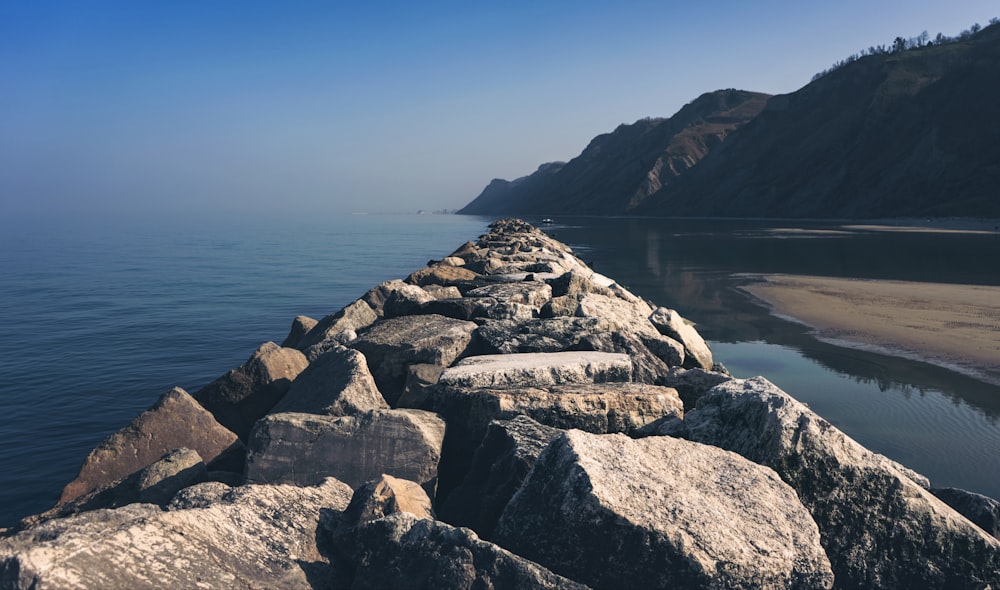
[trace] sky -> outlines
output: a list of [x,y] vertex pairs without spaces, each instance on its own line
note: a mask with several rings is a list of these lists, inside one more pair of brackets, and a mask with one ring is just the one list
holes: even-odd
[[511,179],[531,173],[543,162],[572,159],[595,136],[644,117],[667,117],[704,92],[732,87],[777,94],[798,90],[816,73],[863,48],[922,33],[951,35],[1000,15],[997,0],[844,0],[834,3],[776,1],[656,2],[642,0],[497,2],[457,1],[280,2],[249,0],[0,0],[0,216],[202,213],[320,214],[456,209],[471,201],[493,177]]

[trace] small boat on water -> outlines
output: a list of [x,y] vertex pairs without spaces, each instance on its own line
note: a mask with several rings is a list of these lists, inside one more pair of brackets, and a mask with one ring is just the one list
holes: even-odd
[[552,219],[550,218],[545,218],[541,220],[541,223],[544,225],[551,225],[554,223]]

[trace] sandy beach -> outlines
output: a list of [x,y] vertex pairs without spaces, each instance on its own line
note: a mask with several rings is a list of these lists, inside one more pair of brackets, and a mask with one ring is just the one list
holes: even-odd
[[741,287],[771,307],[772,313],[811,326],[820,340],[916,359],[946,367],[994,384],[1000,384],[1000,287],[893,281],[878,281],[790,275],[766,275],[758,277],[761,281]]

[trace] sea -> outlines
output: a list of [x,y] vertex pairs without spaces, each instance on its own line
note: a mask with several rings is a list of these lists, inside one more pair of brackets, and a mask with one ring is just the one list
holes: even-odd
[[[245,361],[261,343],[284,340],[296,314],[321,318],[340,309],[381,281],[402,277],[485,233],[492,218],[448,215],[362,215],[262,216],[229,214],[192,217],[146,216],[0,223],[0,527],[52,506],[89,451],[176,385],[192,392]],[[929,364],[819,342],[801,325],[774,317],[736,288],[753,274],[774,272],[1000,285],[1000,236],[994,234],[874,232],[843,236],[831,230],[838,224],[753,221],[571,218],[540,226],[541,219],[528,218],[569,246],[596,269],[656,304],[672,307],[696,323],[720,361],[736,376],[764,375],[860,442],[928,476],[937,487],[954,486],[1000,498],[1000,388]]]

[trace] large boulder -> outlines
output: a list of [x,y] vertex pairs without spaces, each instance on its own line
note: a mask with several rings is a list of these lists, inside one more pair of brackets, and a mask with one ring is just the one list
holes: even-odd
[[419,482],[432,497],[435,491],[446,423],[435,414],[419,410],[376,410],[353,416],[336,417],[297,413],[271,414],[258,422],[248,443],[246,478],[250,483],[289,483],[299,485],[312,485],[328,477],[334,477],[355,488],[384,474]]
[[287,392],[292,382],[309,365],[306,357],[298,350],[280,347],[272,342],[267,342],[259,347],[243,365],[230,371],[198,391],[194,396],[199,403],[213,414],[218,422],[245,440],[254,423],[268,412]]
[[461,484],[451,492],[438,511],[440,518],[453,525],[472,528],[481,538],[490,539],[497,521],[507,504],[520,487],[542,451],[563,430],[543,425],[526,416],[520,415],[508,420],[496,420],[491,422],[481,444],[476,450],[469,470]]
[[930,488],[931,493],[995,538],[1000,539],[1000,501],[986,496],[965,490],[954,488]]
[[551,287],[553,297],[569,297],[574,299],[578,302],[581,297],[587,294],[596,294],[611,297],[615,294],[607,287],[593,282],[586,274],[576,271],[572,271],[562,274],[557,277],[546,281]]
[[[652,352],[640,338],[630,333],[616,331],[607,333],[588,336],[575,346],[574,350],[588,350],[606,352],[624,353],[628,355],[632,364],[632,377],[634,381],[653,384],[661,383],[664,377],[669,373],[670,365],[661,358]],[[677,355],[673,356],[667,355],[671,360],[676,362],[681,357]],[[677,351],[664,345],[664,349],[676,353]]]
[[1000,543],[940,501],[916,482],[893,461],[869,451],[762,377],[721,383],[700,399],[696,410],[687,415],[679,432],[689,439],[731,450],[754,462],[773,468],[796,492],[821,529],[823,544],[830,558],[839,588],[966,588],[1000,586]]
[[439,379],[439,383],[452,386],[477,388],[537,385],[541,386],[574,383],[629,382],[632,376],[632,366],[630,358],[626,354],[588,351],[484,355],[468,357],[443,371]]
[[469,346],[476,324],[432,314],[415,316],[408,316],[380,320],[351,343],[351,347],[361,351],[365,356],[380,391],[389,403],[393,404],[404,389],[408,365],[423,363],[448,366],[466,351]]
[[694,327],[675,311],[664,307],[660,307],[653,311],[649,317],[650,321],[660,333],[674,339],[682,344],[685,350],[684,368],[699,368],[707,370],[712,370],[714,362],[710,348]]
[[141,470],[175,449],[186,448],[193,450],[205,461],[222,460],[229,454],[241,455],[244,447],[235,434],[218,423],[214,417],[181,388],[175,388],[163,394],[151,408],[138,416],[122,429],[107,438],[87,456],[76,478],[64,487],[59,503],[65,503],[94,490],[111,484]]
[[301,338],[296,347],[299,351],[304,351],[310,347],[320,343],[325,340],[332,338],[343,332],[356,332],[372,324],[380,316],[366,301],[358,299],[334,314],[326,316],[310,329],[303,338]]
[[546,303],[552,296],[552,288],[547,284],[540,281],[522,281],[511,283],[503,283],[481,287],[467,292],[464,296],[471,297],[489,297],[501,301],[524,304],[537,309]]
[[373,521],[360,528],[356,534],[356,547],[352,590],[393,588],[397,590],[442,589],[514,588],[584,590],[585,586],[559,576],[538,565],[479,538],[469,529],[453,527],[441,522],[422,518],[403,512]]
[[554,439],[539,457],[523,485],[505,509],[495,529],[495,542],[560,574],[598,588],[831,588],[834,579],[820,541],[817,527],[792,490],[771,471],[730,452],[668,436],[634,440],[620,434],[600,436],[572,430]]
[[310,331],[318,324],[318,321],[310,317],[303,315],[298,315],[293,320],[289,333],[286,338],[280,345],[283,347],[297,348],[298,344],[306,335]]
[[583,295],[575,312],[577,316],[601,318],[611,323],[614,330],[638,334],[657,335],[657,329],[648,319],[652,311],[648,305],[640,299],[632,303],[620,298],[594,294]]
[[395,286],[385,299],[382,310],[384,317],[389,318],[415,314],[420,312],[422,305],[436,300],[437,298],[419,286],[403,283]]
[[406,282],[412,284],[422,286],[433,284],[445,286],[450,286],[460,282],[474,279],[479,275],[475,272],[462,266],[440,265],[426,267],[414,272],[406,278]]
[[332,478],[315,487],[278,486],[245,486],[234,489],[219,483],[206,483],[183,490],[166,511],[153,504],[134,504],[113,510],[99,510],[49,522],[0,541],[0,588],[194,588],[217,589],[244,588],[298,588],[331,587],[337,580],[337,573],[315,543],[320,511],[342,511],[350,501],[351,489]]
[[271,413],[294,412],[344,416],[376,409],[388,409],[388,405],[379,391],[369,369],[364,355],[356,350],[337,345],[314,360],[293,382],[285,396],[272,408]]
[[551,352],[556,352],[574,349],[587,337],[603,334],[614,330],[611,323],[600,318],[552,317],[524,321],[504,320],[487,321],[476,330],[476,340],[479,354],[501,354]]

